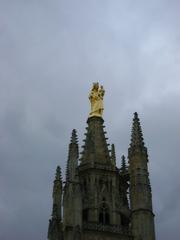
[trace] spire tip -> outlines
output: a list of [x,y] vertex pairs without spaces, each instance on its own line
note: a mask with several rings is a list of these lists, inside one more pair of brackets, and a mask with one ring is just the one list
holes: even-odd
[[120,170],[122,173],[126,173],[127,172],[126,159],[124,155],[122,155],[121,160],[121,166]]
[[61,181],[61,169],[59,165],[58,165],[56,169],[56,173],[55,180],[57,180]]
[[140,122],[138,115],[138,113],[136,112],[134,112],[134,115],[132,129],[131,140],[131,144],[129,145],[134,146],[144,146],[143,136],[141,127]]
[[134,112],[134,117],[138,118],[136,117],[138,117],[138,113],[136,112]]
[[78,143],[77,134],[77,130],[75,129],[72,130],[71,139],[71,143],[73,143],[77,144]]

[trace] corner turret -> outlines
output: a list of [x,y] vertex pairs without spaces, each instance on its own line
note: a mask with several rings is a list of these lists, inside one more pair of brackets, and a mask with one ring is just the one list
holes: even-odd
[[116,167],[116,159],[115,146],[113,143],[111,146],[111,160],[114,167]]
[[142,238],[142,240],[155,240],[154,223],[154,215],[152,209],[152,199],[148,168],[147,164],[148,160],[147,148],[146,148],[144,143],[143,136],[139,119],[137,114],[135,111],[133,120],[132,129],[131,141],[130,146],[128,150],[129,165],[130,183],[130,202],[132,214],[131,218],[132,226],[132,232],[136,239]]
[[52,216],[50,220],[49,220],[48,239],[49,240],[61,240],[63,239],[62,230],[61,214],[62,196],[62,185],[61,170],[59,166],[58,166],[56,170],[56,174],[54,182],[53,191],[52,198],[53,196],[53,203]]
[[69,181],[71,182],[75,181],[76,176],[76,172],[78,164],[78,160],[79,154],[78,144],[77,133],[75,129],[73,129],[71,137],[71,141],[69,145],[69,150],[67,163],[66,170],[66,185]]
[[82,202],[80,184],[79,182],[78,167],[79,152],[78,141],[77,133],[75,129],[73,129],[69,146],[69,150],[67,163],[66,172],[66,180],[64,188],[63,203],[63,216],[64,214],[63,220],[64,238],[67,239],[72,239],[74,235],[75,236],[79,234],[78,232],[81,228],[82,214],[81,216],[82,210]]

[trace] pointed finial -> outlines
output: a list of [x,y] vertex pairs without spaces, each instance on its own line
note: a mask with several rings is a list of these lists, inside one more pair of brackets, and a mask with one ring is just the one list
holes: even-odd
[[132,129],[131,139],[131,143],[130,145],[131,147],[136,146],[144,146],[143,136],[141,127],[139,118],[137,112],[135,112],[134,115]]
[[127,171],[126,160],[124,155],[122,155],[121,160],[121,166],[120,171],[124,173]]
[[77,133],[76,129],[74,129],[72,130],[71,143],[76,144],[78,143]]
[[61,181],[62,180],[61,175],[61,170],[60,166],[57,166],[56,173],[55,180]]
[[134,112],[134,118],[138,118],[138,113],[136,112]]
[[111,146],[111,158],[114,166],[116,166],[116,159],[115,146],[113,143]]

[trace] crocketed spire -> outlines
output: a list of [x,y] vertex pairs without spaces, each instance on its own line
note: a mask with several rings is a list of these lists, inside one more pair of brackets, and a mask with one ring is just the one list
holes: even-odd
[[122,155],[121,160],[121,165],[120,172],[125,173],[127,172],[126,160],[124,155]]
[[60,166],[57,166],[56,172],[55,181],[61,181],[62,179],[61,174],[61,170]]
[[69,180],[69,158],[68,156],[66,167],[66,182],[70,181]]
[[113,143],[111,146],[111,157],[112,163],[115,167],[116,165],[116,159],[115,146]]
[[55,239],[62,240],[62,231],[61,214],[62,196],[62,185],[61,170],[60,166],[57,166],[56,172],[53,189],[53,201],[52,216],[50,220],[49,221],[48,236],[48,240],[53,240]]
[[84,141],[85,143],[83,147],[83,150],[81,159],[81,166],[85,164],[91,165],[98,164],[108,165],[112,167],[111,157],[109,153],[110,151],[108,148],[109,144],[107,144],[107,139],[105,136],[106,132],[104,130],[104,125],[103,127],[104,120],[100,117],[92,117],[87,119],[89,120],[87,121],[88,125],[87,129],[86,138]]
[[76,169],[78,165],[79,150],[78,149],[78,141],[77,132],[74,128],[72,131],[71,140],[69,146],[69,150],[67,163],[66,168],[66,182],[70,181],[74,181],[75,180],[76,170]]
[[[134,113],[131,140],[130,146],[128,150],[129,165],[130,187],[129,192],[130,190],[130,203],[132,211],[132,231],[133,235],[138,237],[142,235],[142,239],[150,240],[155,239],[154,228],[154,215],[152,211],[152,199],[150,182],[149,177],[148,164],[148,158],[147,149],[144,143],[143,136],[138,115],[137,113]],[[137,227],[138,225],[142,227]],[[143,224],[146,222],[147,224]]]
[[131,140],[130,147],[144,147],[144,141],[141,127],[137,112],[135,112],[134,115],[132,129]]
[[78,144],[77,132],[76,129],[74,129],[72,130],[71,143],[74,144]]
[[61,208],[60,204],[62,195],[62,185],[61,170],[60,166],[57,166],[55,178],[54,182],[53,191],[53,206],[52,217],[54,218],[61,219]]

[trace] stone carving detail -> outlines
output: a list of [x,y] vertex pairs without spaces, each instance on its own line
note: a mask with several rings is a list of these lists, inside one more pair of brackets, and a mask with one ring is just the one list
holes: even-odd
[[[103,124],[104,120],[102,119],[104,90],[98,83],[94,83],[89,98],[91,102],[91,112],[87,121],[88,126],[84,145],[80,163],[79,162],[79,155],[77,135],[73,129],[71,141],[69,145],[69,151],[67,164],[66,179],[64,183],[62,180],[59,167],[54,182],[53,201],[53,212],[49,224],[49,229],[48,240],[136,240],[140,240],[139,236],[142,236],[141,240],[155,240],[153,225],[153,217],[151,195],[151,189],[147,164],[147,150],[145,147],[139,120],[136,112],[133,120],[132,137],[130,146],[128,152],[129,166],[126,166],[126,160],[123,155],[122,162],[120,170],[116,165],[116,161],[115,146],[110,151],[107,143]],[[63,218],[61,218],[62,203],[61,202],[63,198]]]

